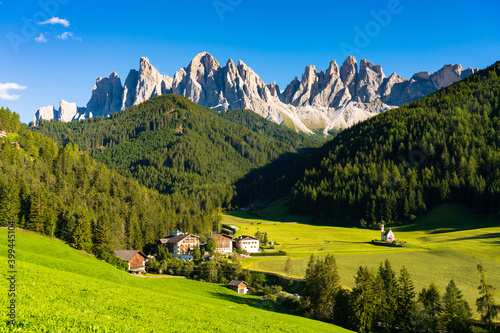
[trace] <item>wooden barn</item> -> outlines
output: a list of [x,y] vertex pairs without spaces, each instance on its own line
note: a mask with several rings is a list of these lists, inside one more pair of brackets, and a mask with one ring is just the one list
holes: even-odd
[[247,294],[248,292],[248,285],[245,281],[237,280],[232,280],[228,285],[230,288],[236,291],[240,294]]
[[215,239],[217,243],[217,248],[216,250],[221,253],[232,253],[233,243],[232,237],[228,235],[219,233],[210,236],[209,239]]
[[137,250],[114,250],[115,255],[119,258],[128,263],[128,271],[135,272],[145,272],[145,263],[149,257],[141,251]]

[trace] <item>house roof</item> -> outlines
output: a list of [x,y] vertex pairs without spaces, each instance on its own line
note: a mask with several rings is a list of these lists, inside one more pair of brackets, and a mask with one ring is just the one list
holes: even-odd
[[239,287],[240,284],[243,283],[248,286],[248,283],[244,282],[246,281],[240,280],[233,280],[227,284],[229,285],[227,286]]
[[390,234],[388,233],[392,233],[393,234],[392,230],[390,229],[383,234],[386,236]]
[[166,237],[159,240],[160,243],[165,244],[176,244],[178,243],[189,236],[193,236],[194,237],[199,238],[198,236],[190,234],[177,233],[177,231],[172,234],[167,236]]
[[116,256],[124,261],[129,261],[138,253],[145,258],[148,256],[141,251],[139,250],[113,250]]
[[236,241],[240,241],[249,239],[251,240],[255,240],[260,241],[256,238],[251,236],[240,235],[242,236],[238,236],[235,240]]
[[208,237],[210,238],[208,239],[213,238],[226,237],[232,240],[232,237],[228,235],[220,233],[216,233],[218,234],[214,234]]

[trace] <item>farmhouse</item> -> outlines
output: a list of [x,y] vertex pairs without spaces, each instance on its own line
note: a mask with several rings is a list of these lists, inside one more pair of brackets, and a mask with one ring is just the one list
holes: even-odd
[[141,251],[137,250],[114,250],[115,255],[119,258],[128,263],[128,271],[135,272],[141,272],[145,271],[145,263],[147,260],[147,255]]
[[237,280],[232,280],[228,285],[230,288],[236,291],[240,294],[247,294],[248,292],[248,285],[245,281]]
[[242,235],[235,239],[235,247],[239,249],[244,250],[249,253],[255,253],[259,252],[259,245],[260,241],[256,238],[250,236],[246,236]]
[[209,236],[209,239],[213,239],[217,241],[217,246],[216,251],[220,252],[221,253],[232,253],[232,237],[225,234],[221,234],[220,233]]
[[381,240],[384,241],[393,242],[395,239],[395,237],[393,232],[390,228],[388,232],[384,232],[384,224],[382,221],[381,228]]
[[163,238],[158,241],[158,246],[160,246],[167,250],[174,257],[183,259],[189,261],[193,259],[192,253],[195,248],[199,246],[199,236],[194,235],[186,233],[177,230],[164,238]]

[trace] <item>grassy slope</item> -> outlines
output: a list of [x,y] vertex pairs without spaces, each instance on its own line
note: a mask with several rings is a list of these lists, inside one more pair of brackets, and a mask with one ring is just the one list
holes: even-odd
[[[154,332],[162,331],[177,332],[191,331],[230,332],[236,331],[247,332],[272,331],[297,332],[348,332],[332,325],[288,314],[285,309],[271,302],[261,301],[258,297],[249,295],[241,296],[223,286],[183,279],[152,279],[130,276],[91,256],[75,250],[60,241],[17,230],[17,259],[18,279],[17,316],[23,332]],[[7,289],[6,280],[2,279],[0,286],[0,302],[2,309],[0,316],[0,332],[9,331],[5,326],[6,320]],[[6,271],[7,231],[0,228],[0,271]]]
[[[251,216],[244,216],[240,213],[240,217],[225,215],[223,223],[240,225],[240,233],[253,234],[258,230],[269,233],[269,238],[282,244],[281,249],[287,252],[293,258],[295,277],[303,277],[310,253],[317,255],[334,254],[338,264],[342,283],[352,287],[357,268],[362,264],[376,269],[381,261],[389,259],[394,269],[398,270],[404,265],[410,270],[417,291],[434,281],[442,293],[451,278],[455,280],[474,310],[479,280],[474,257],[482,259],[486,265],[490,282],[500,288],[500,224],[496,223],[480,220],[465,207],[455,204],[437,206],[414,225],[393,228],[397,239],[413,242],[407,248],[393,248],[370,245],[370,240],[380,238],[380,232],[372,230],[274,222],[268,219],[257,219]],[[283,272],[286,258],[256,258],[242,261],[245,267],[266,271]],[[266,211],[259,211],[260,215],[276,216],[269,207]],[[281,209],[278,204],[276,211]],[[290,216],[285,217],[290,221]]]

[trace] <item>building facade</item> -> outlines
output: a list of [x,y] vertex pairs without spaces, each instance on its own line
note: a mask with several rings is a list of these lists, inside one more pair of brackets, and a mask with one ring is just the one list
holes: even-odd
[[222,234],[218,233],[220,234],[215,234],[210,236],[209,239],[213,239],[217,242],[217,246],[216,250],[220,253],[232,253],[233,245],[233,241],[231,236],[224,234]]
[[135,272],[145,272],[145,264],[148,259],[147,255],[141,251],[137,250],[114,250],[115,256],[119,258],[128,263],[128,271]]
[[245,236],[244,235],[237,237],[235,240],[235,247],[239,249],[244,250],[248,253],[255,253],[259,252],[260,242],[258,239],[250,236]]
[[170,253],[174,257],[183,259],[189,261],[193,259],[192,255],[195,248],[199,248],[199,236],[198,236],[182,232],[178,230],[163,238],[158,241],[158,246],[162,247]]

